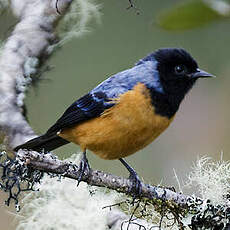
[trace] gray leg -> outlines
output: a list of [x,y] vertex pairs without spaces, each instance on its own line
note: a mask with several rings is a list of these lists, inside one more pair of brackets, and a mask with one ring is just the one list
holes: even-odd
[[89,172],[90,170],[90,168],[87,157],[86,156],[86,151],[84,151],[83,154],[83,156],[80,163],[79,168],[80,174],[78,178],[78,180],[77,187],[82,180],[82,178],[85,172]]
[[142,190],[141,182],[137,174],[134,169],[130,166],[129,165],[124,159],[120,158],[120,162],[124,165],[129,172],[130,174],[129,178],[132,182],[132,185],[128,192],[131,193],[135,194],[134,195],[139,197],[141,194],[141,188]]

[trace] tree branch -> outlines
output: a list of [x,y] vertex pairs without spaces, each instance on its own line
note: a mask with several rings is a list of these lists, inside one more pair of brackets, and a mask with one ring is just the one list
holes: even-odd
[[[17,155],[18,159],[33,168],[42,171],[57,174],[76,180],[78,180],[80,173],[79,167],[75,164],[70,163],[59,160],[51,154],[38,153],[34,151],[29,151],[19,150]],[[94,186],[105,187],[119,192],[128,194],[128,190],[132,185],[132,181],[130,180],[100,171],[90,169],[89,172],[84,174],[82,180],[89,184]],[[192,198],[182,194],[178,194],[171,190],[166,188],[154,186],[142,183],[141,196],[150,199],[159,199],[165,201],[169,201],[181,207],[186,207],[188,200]]]

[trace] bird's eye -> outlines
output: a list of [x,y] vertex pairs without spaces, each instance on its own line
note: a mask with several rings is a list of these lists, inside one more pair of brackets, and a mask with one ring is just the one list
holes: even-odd
[[178,65],[176,66],[175,67],[175,73],[177,74],[181,74],[179,75],[184,74],[187,72],[187,69],[185,65]]

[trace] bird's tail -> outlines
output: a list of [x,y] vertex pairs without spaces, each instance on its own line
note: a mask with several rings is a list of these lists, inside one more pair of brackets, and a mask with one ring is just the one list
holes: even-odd
[[43,151],[48,152],[57,148],[61,146],[70,143],[64,139],[60,137],[55,133],[47,133],[43,135],[35,138],[25,143],[14,148],[14,151],[18,151],[20,149],[24,149],[38,151],[38,152]]

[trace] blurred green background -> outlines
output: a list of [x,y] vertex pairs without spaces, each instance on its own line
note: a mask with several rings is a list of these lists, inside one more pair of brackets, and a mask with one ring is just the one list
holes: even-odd
[[[128,162],[133,166],[146,183],[159,184],[178,187],[174,176],[173,169],[177,172],[179,179],[184,181],[194,162],[199,157],[205,155],[219,160],[223,150],[225,160],[230,159],[229,124],[230,111],[229,106],[230,99],[229,88],[230,61],[229,54],[230,20],[217,20],[202,27],[195,28],[191,30],[167,31],[157,25],[157,15],[165,9],[169,9],[177,3],[184,1],[156,0],[135,1],[136,5],[141,12],[138,16],[134,9],[126,10],[129,1],[119,0],[101,0],[102,7],[101,24],[91,23],[91,32],[78,39],[73,40],[67,44],[53,56],[49,63],[54,69],[44,75],[45,80],[41,81],[39,87],[30,90],[26,99],[30,124],[38,134],[44,133],[73,101],[86,93],[99,83],[111,75],[130,67],[139,59],[158,48],[163,47],[182,47],[189,51],[198,62],[200,67],[218,77],[214,79],[201,79],[183,102],[179,111],[173,123],[157,140],[143,150],[127,158]],[[129,176],[119,161],[105,161],[88,152],[88,157],[92,168],[106,171],[118,175]],[[14,229],[16,221],[14,221],[14,208],[8,208],[4,206],[5,194],[1,193],[1,212],[0,217],[1,229]],[[10,14],[6,13],[1,17],[0,26],[0,38],[6,37],[15,22]],[[55,151],[62,159],[80,151],[76,145],[71,144]]]

